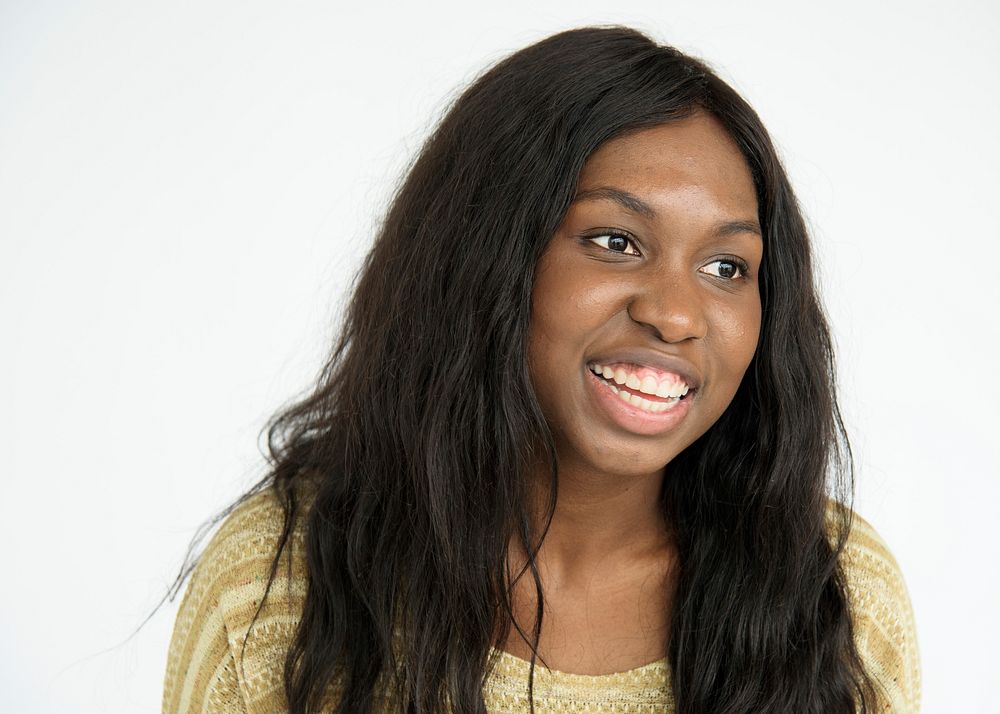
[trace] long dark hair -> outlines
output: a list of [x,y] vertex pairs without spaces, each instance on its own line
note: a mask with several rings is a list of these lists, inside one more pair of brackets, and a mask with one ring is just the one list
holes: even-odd
[[[506,551],[511,538],[520,538],[539,594],[534,558],[543,535],[532,531],[524,478],[536,444],[551,467],[550,519],[558,481],[555,447],[528,377],[526,347],[534,266],[568,208],[584,161],[612,136],[707,111],[719,119],[739,145],[754,178],[765,248],[759,278],[763,317],[757,352],[734,399],[716,424],[670,463],[661,506],[675,533],[680,564],[669,637],[671,683],[678,713],[851,712],[874,707],[873,686],[855,647],[844,579],[838,561],[850,524],[849,508],[828,509],[828,497],[849,498],[853,479],[850,450],[837,406],[832,344],[814,286],[808,235],[791,187],[761,120],[742,98],[703,63],[628,28],[603,26],[562,32],[515,53],[485,72],[458,98],[433,132],[399,187],[354,286],[340,335],[313,391],[267,423],[270,472],[253,490],[272,489],[283,503],[285,525],[274,567],[294,527],[303,526],[308,584],[302,618],[284,668],[289,709],[296,713],[316,711],[334,680],[340,688],[339,712],[369,712],[387,693],[401,712],[484,712],[482,685],[513,619]],[[543,613],[539,596],[538,616],[528,637],[536,649]]]

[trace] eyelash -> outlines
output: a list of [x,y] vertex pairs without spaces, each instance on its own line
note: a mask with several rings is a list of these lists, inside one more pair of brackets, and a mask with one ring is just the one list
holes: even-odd
[[[749,278],[749,266],[747,262],[737,256],[731,255],[725,255],[710,262],[709,264],[722,262],[734,264],[739,271],[739,276],[732,278],[721,278],[730,282],[745,280]],[[624,239],[632,245],[633,249],[637,249],[635,245],[635,240],[630,236],[624,233],[617,231],[608,231],[596,235],[584,236],[584,238],[592,242],[599,238],[606,238],[619,237]],[[609,248],[604,248],[607,252],[614,253],[621,255],[631,255],[620,251],[614,251]]]

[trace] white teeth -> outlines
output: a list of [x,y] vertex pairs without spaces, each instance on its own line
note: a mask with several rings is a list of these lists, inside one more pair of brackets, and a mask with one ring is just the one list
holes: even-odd
[[678,383],[663,382],[665,383],[660,384],[656,392],[655,392],[657,396],[675,398],[680,397],[687,393],[688,389],[687,385]]
[[631,405],[653,413],[657,413],[669,410],[675,406],[681,400],[675,399],[669,402],[651,402],[647,400],[619,389],[611,383],[607,386],[623,401]]
[[[689,390],[688,385],[682,382],[676,382],[670,379],[660,382],[650,374],[641,380],[635,374],[630,374],[620,367],[614,370],[609,367],[598,364],[594,364],[589,367],[594,373],[620,385],[626,385],[631,389],[662,398],[678,398],[687,394]],[[659,403],[652,403],[654,406]]]
[[642,381],[639,387],[642,392],[653,395],[657,395],[659,386],[657,380],[651,376],[646,376]]

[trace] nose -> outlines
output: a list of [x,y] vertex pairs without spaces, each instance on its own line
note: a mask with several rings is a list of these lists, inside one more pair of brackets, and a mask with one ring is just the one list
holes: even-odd
[[634,321],[650,330],[663,342],[674,343],[693,338],[703,338],[707,333],[708,323],[704,302],[704,296],[693,278],[673,276],[668,280],[660,279],[637,288],[627,308],[628,313]]

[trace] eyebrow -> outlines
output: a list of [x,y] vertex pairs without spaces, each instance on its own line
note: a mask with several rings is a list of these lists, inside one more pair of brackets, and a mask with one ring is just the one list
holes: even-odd
[[[648,219],[654,219],[657,215],[655,209],[636,195],[624,190],[612,187],[598,187],[578,192],[574,198],[573,202],[588,200],[612,200],[627,210]],[[757,221],[736,220],[720,222],[713,231],[717,237],[726,237],[747,232],[762,236],[761,230]]]

